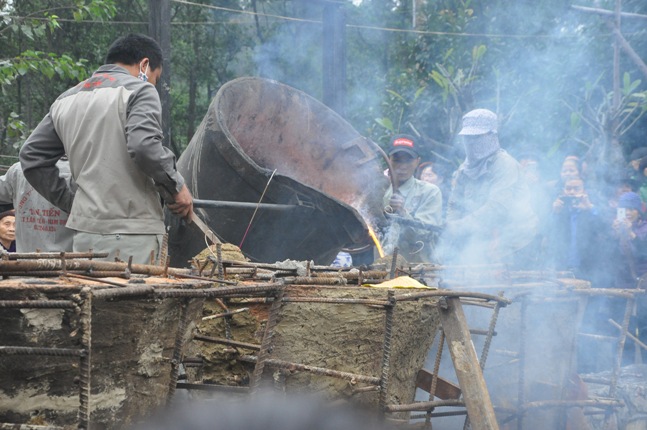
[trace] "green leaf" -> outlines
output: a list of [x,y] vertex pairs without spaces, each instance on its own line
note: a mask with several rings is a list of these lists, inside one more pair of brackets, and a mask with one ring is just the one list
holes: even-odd
[[375,122],[392,132],[394,132],[394,129],[392,121],[388,118],[377,118],[376,117]]

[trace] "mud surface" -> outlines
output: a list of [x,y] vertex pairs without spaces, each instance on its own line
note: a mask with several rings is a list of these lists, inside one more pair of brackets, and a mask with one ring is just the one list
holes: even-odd
[[[91,364],[90,395],[89,401],[91,429],[119,429],[166,402],[172,375],[172,360],[180,318],[180,310],[185,299],[168,299],[158,300],[133,297],[118,299],[93,299],[90,359]],[[47,356],[23,353],[0,356],[0,422],[78,427],[80,360],[78,356]],[[62,348],[78,351],[82,349],[81,336],[82,332],[79,309],[28,309],[24,310],[0,308],[1,345],[40,348]],[[0,300],[72,300],[80,303],[79,288],[58,281],[48,289],[47,281],[36,281],[24,289],[7,287],[3,280],[0,290]],[[188,310],[194,321],[202,307],[202,299],[190,299]]]
[[[316,303],[288,302],[283,304],[272,337],[272,350],[269,358],[379,378],[381,376],[385,327],[385,311],[383,307],[360,304]],[[410,403],[414,398],[416,373],[422,366],[439,324],[437,301],[427,299],[414,302],[398,302],[394,309],[390,360],[388,368],[388,404]],[[346,399],[377,408],[378,391],[360,392],[355,391],[368,384],[304,372],[266,368],[263,377],[278,389],[288,392],[314,391],[334,399]],[[192,376],[205,382],[243,386],[248,385],[254,366],[239,360],[241,355],[254,354],[258,352],[195,341],[190,350],[206,361],[202,371]],[[260,345],[268,315],[269,304],[247,303],[243,300],[232,301],[227,305],[230,311],[246,307],[250,310],[231,316],[229,329],[233,340]],[[363,287],[339,287],[289,286],[285,292],[286,298],[297,297],[302,298],[363,299],[386,300],[388,291]],[[226,337],[225,318],[203,320],[198,325],[199,334],[214,337]],[[205,317],[223,312],[216,302],[207,302],[203,310]]]

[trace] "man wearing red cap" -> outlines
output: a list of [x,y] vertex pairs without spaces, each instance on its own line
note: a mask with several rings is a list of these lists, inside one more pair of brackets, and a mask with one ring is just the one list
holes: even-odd
[[416,179],[414,174],[421,160],[415,140],[411,135],[399,135],[394,137],[389,154],[392,184],[386,192],[384,198],[385,212],[389,215],[393,215],[392,220],[402,219],[403,222],[392,222],[385,235],[385,252],[391,253],[394,246],[398,246],[400,254],[409,262],[428,262],[432,261],[433,241],[433,232],[428,229],[420,228],[406,223],[407,220],[418,221],[429,225],[440,226],[442,214],[442,197],[440,189],[435,185]]
[[528,254],[519,251],[528,247],[536,238],[538,220],[533,210],[528,186],[519,163],[504,150],[499,147],[497,115],[487,109],[476,109],[464,115],[461,130],[459,134],[462,138],[466,155],[466,159],[456,171],[448,204],[447,219],[444,233],[441,239],[445,262],[461,264],[509,263],[525,265]]

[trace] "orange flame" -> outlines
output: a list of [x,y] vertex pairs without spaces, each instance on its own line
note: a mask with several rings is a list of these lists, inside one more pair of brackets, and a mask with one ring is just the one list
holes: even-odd
[[370,236],[375,244],[379,254],[380,258],[384,257],[384,252],[380,243],[380,242],[372,228],[368,225],[368,231]]

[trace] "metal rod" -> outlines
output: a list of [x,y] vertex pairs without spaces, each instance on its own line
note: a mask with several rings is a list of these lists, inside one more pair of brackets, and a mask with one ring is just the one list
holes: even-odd
[[66,300],[2,300],[0,303],[0,308],[40,309],[60,309],[75,308],[76,304],[72,301]]
[[64,276],[69,277],[81,279],[90,280],[96,282],[98,282],[113,286],[125,288],[129,286],[128,284],[120,283],[103,279],[97,279],[90,277],[82,275],[75,274],[69,273],[65,273]]
[[336,298],[292,297],[284,297],[282,302],[290,302],[313,303],[319,303],[342,304],[361,304],[379,306],[388,306],[390,305],[389,301],[369,299],[356,299]]
[[220,338],[211,337],[199,335],[194,335],[193,339],[201,341],[232,346],[237,347],[254,350],[257,351],[261,349],[261,345],[247,343]]
[[487,294],[477,293],[476,292],[441,290],[432,290],[419,293],[408,293],[399,295],[395,297],[395,301],[403,301],[416,300],[421,298],[434,297],[458,297],[460,298],[465,297],[483,299],[481,300],[500,302],[504,306],[512,303],[512,301],[503,297],[495,296]]
[[[346,372],[342,372],[329,369],[281,360],[275,359],[264,359],[265,366],[276,368],[285,369],[292,371],[303,371],[313,373],[319,375],[328,376],[363,383],[378,385],[380,382],[380,378]],[[258,362],[257,357],[241,356],[240,359],[244,361]]]
[[283,211],[292,210],[305,206],[297,205],[266,203],[254,203],[244,202],[228,201],[193,199],[193,205],[195,208],[224,209],[239,209],[260,210]]
[[65,430],[66,427],[53,426],[47,425],[32,425],[24,424],[4,423],[0,423],[0,430]]
[[173,353],[171,361],[171,375],[169,385],[169,390],[167,394],[167,405],[171,405],[177,384],[181,362],[185,336],[189,322],[189,314],[188,309],[189,305],[189,301],[185,299],[182,302],[180,306],[180,311]]
[[[101,271],[122,272],[129,268],[128,262],[117,262],[90,260],[67,260],[63,261],[60,259],[38,259],[25,261],[19,260],[0,260],[0,274],[11,275],[16,272],[36,272],[40,270],[49,271],[57,271],[65,269],[67,271]],[[164,274],[165,268],[160,266],[140,264],[133,264],[130,268],[132,274],[142,274],[152,276],[160,276]],[[169,274],[182,273],[190,273],[190,269],[185,269],[169,268]]]
[[226,317],[230,317],[236,314],[244,312],[249,311],[249,308],[241,308],[236,310],[218,314],[214,315],[207,316],[202,318],[202,321],[220,318]]
[[388,296],[385,317],[385,329],[383,345],[383,351],[381,369],[379,402],[380,413],[384,414],[386,410],[387,393],[388,387],[390,368],[391,344],[393,333],[393,320],[394,310],[396,303],[393,290],[388,290]]
[[83,349],[63,348],[32,347],[9,346],[0,346],[0,356],[45,356],[68,357],[79,357],[83,355],[84,351]]
[[235,386],[231,386],[211,384],[184,383],[179,382],[176,386],[177,389],[197,390],[202,391],[219,391],[223,392],[246,393],[249,391],[249,387]]
[[289,283],[295,285],[347,285],[347,280],[343,277],[331,278],[333,277],[296,277],[292,278],[285,278],[286,283]]
[[456,406],[460,407],[465,405],[463,401],[454,399],[452,400],[445,400],[422,402],[416,402],[411,404],[389,405],[386,406],[386,412],[396,412],[419,411],[425,411],[439,407],[452,406]]
[[268,284],[260,284],[248,286],[208,288],[200,289],[160,289],[155,287],[155,285],[144,285],[130,286],[125,288],[101,290],[94,292],[94,297],[98,299],[108,299],[120,297],[137,296],[151,296],[155,298],[178,298],[182,297],[189,298],[202,298],[225,297],[236,294],[255,294],[275,292],[282,284],[272,283]]
[[179,278],[184,278],[191,279],[202,280],[224,284],[231,285],[236,285],[239,283],[235,281],[230,281],[222,279],[219,279],[207,277],[185,274],[184,274],[177,273],[172,276]]
[[80,307],[81,344],[86,353],[80,357],[79,366],[79,429],[90,429],[91,419],[90,403],[91,387],[92,353],[91,347],[92,341],[92,301],[93,299],[91,287],[84,287],[80,293],[82,300]]
[[519,338],[519,370],[518,392],[517,405],[519,412],[517,422],[517,429],[522,430],[525,417],[523,406],[525,402],[526,395],[525,394],[526,382],[525,378],[526,366],[526,340],[524,334],[526,331],[526,319],[528,303],[527,296],[523,296],[521,299]]
[[591,399],[589,400],[569,400],[565,401],[559,400],[546,400],[526,403],[523,407],[523,410],[543,408],[558,408],[587,407],[591,407],[604,409],[609,408],[615,408],[624,407],[625,403],[621,400],[607,399]]
[[78,252],[69,252],[65,253],[55,252],[47,252],[43,253],[36,252],[32,253],[9,253],[7,257],[10,260],[33,259],[58,259],[63,257],[67,259],[84,258],[107,258],[109,254],[107,253]]
[[269,362],[269,357],[271,353],[273,333],[275,326],[278,322],[279,313],[282,307],[284,290],[283,287],[276,292],[275,300],[271,304],[260,349],[259,349],[257,361],[253,371],[250,383],[250,388],[252,393],[255,394],[260,387],[265,365]]

